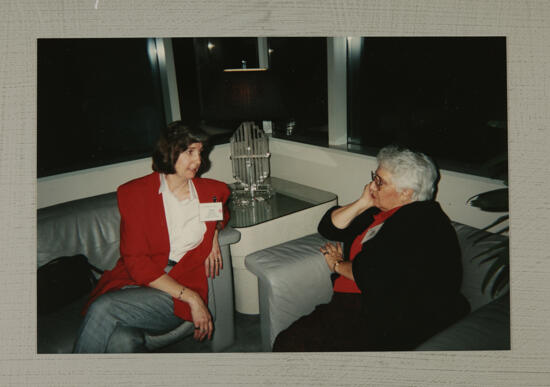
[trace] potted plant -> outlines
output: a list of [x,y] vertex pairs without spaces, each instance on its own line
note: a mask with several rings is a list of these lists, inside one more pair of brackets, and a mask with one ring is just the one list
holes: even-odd
[[[509,242],[507,238],[472,258],[475,259],[481,259],[480,264],[491,262],[491,265],[482,283],[482,290],[484,293],[490,281],[494,278],[490,291],[493,298],[498,294],[504,291],[509,284]],[[478,233],[473,234],[471,237],[478,237],[473,243],[478,243],[491,235],[483,232],[494,227],[501,226],[493,233],[498,234],[504,234],[508,232],[509,206],[508,187],[477,194],[467,200],[467,203],[484,211],[493,212],[504,212],[506,213],[484,228]],[[487,165],[488,170],[492,171],[491,175],[498,177],[507,185],[507,155],[502,155]]]

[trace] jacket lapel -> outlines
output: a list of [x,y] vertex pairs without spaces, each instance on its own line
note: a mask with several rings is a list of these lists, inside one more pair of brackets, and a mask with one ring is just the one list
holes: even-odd
[[198,178],[194,178],[192,181],[196,189],[199,198],[199,202],[202,203],[210,203],[216,200],[216,195],[209,192],[207,185],[209,185],[202,179]]
[[156,235],[156,239],[160,242],[163,247],[163,250],[170,251],[170,244],[169,237],[162,194],[159,193],[160,183],[160,177],[159,173],[155,172],[150,175],[151,177],[149,186],[150,188],[151,202],[151,206],[149,209],[149,214],[150,224],[155,225],[156,230],[152,231]]

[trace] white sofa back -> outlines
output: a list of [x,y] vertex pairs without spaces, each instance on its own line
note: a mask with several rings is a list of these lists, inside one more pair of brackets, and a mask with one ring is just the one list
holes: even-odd
[[92,197],[72,201],[37,210],[37,263],[39,267],[60,256],[70,256],[78,254],[85,254],[91,264],[103,270],[113,269],[120,255],[119,249],[120,233],[120,217],[117,205],[116,193],[113,192]]

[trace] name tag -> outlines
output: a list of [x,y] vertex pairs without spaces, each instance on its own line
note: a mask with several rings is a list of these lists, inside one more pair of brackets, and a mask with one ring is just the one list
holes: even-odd
[[376,226],[375,226],[368,230],[361,242],[361,244],[362,244],[371,239],[376,235],[383,225],[383,223],[380,224]]
[[214,202],[212,203],[200,203],[199,208],[199,217],[200,221],[216,221],[223,220],[223,210],[221,202]]

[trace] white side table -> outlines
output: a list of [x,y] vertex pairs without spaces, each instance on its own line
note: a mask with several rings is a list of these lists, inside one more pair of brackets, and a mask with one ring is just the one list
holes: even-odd
[[316,232],[318,224],[321,218],[328,209],[337,204],[337,196],[332,193],[278,178],[272,177],[271,183],[275,193],[273,197],[264,201],[256,202],[250,207],[243,207],[235,206],[230,202],[229,207],[231,215],[230,225],[241,233],[240,242],[230,245],[234,280],[235,307],[238,312],[246,314],[259,314],[258,278],[245,267],[244,260],[247,255],[259,250],[266,248]]

